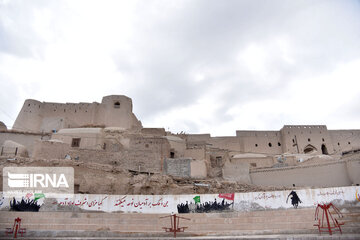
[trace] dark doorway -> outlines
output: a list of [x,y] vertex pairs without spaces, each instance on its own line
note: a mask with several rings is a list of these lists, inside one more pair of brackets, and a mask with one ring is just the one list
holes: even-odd
[[322,154],[327,155],[328,155],[328,151],[325,145],[326,144],[322,144],[321,148],[322,152]]

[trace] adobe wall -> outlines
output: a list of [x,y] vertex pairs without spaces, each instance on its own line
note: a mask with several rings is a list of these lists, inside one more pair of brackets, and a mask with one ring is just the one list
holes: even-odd
[[70,129],[62,129],[60,130],[56,133],[52,135],[52,139],[57,140],[59,140],[71,146],[73,138],[80,138],[80,143],[79,148],[98,149],[103,149],[104,145],[104,136],[103,129],[101,128],[74,128]]
[[203,179],[207,177],[207,169],[206,162],[203,160],[192,160],[190,163],[190,170],[191,168],[190,174],[191,178],[196,179]]
[[244,147],[241,150],[241,152],[264,153],[273,154],[278,154],[282,153],[281,140],[280,131],[236,131],[236,135],[240,140],[240,145]]
[[230,151],[233,151],[237,152],[242,150],[240,139],[236,137],[213,137],[209,139],[208,142],[213,148],[226,149]]
[[249,163],[245,163],[235,160],[225,162],[223,169],[222,168],[223,174],[223,178],[227,180],[235,181],[243,183],[251,183],[249,173]]
[[179,137],[173,136],[167,136],[163,137],[165,138],[169,141],[170,147],[170,153],[171,151],[174,155],[173,158],[181,158],[185,156],[186,144],[185,140]]
[[64,104],[60,103],[55,103],[41,102],[29,99],[25,101],[23,106],[14,124],[13,129],[18,130],[36,132],[50,132],[54,130],[58,130],[64,128],[68,128],[79,127],[89,125],[101,125],[115,127],[121,127],[125,129],[136,128],[141,128],[141,124],[132,112],[132,103],[131,99],[125,96],[112,95],[103,98],[101,104],[95,102],[93,103],[68,103]]
[[187,134],[186,136],[186,140],[188,147],[199,146],[205,145],[206,143],[210,141],[211,137],[210,134]]
[[18,143],[26,147],[26,148],[28,152],[29,156],[32,156],[34,149],[35,145],[35,141],[43,139],[43,140],[47,140],[51,137],[49,135],[45,135],[29,133],[17,132],[4,131],[0,131],[0,147],[3,145],[6,140],[10,140],[14,142]]
[[37,159],[48,159],[46,160],[55,159],[64,159],[66,155],[67,154],[68,154],[70,150],[70,146],[71,145],[60,142],[49,140],[51,141],[45,141],[37,140],[35,143],[34,152],[32,158]]
[[206,157],[205,148],[203,147],[199,147],[197,148],[187,148],[185,151],[184,157],[190,158],[198,160],[202,160],[207,158]]
[[333,147],[335,152],[340,153],[344,151],[348,151],[352,149],[359,149],[360,147],[360,130],[329,130],[329,135],[333,143]]
[[231,158],[231,162],[244,163],[248,164],[250,167],[251,168],[259,168],[272,167],[275,163],[274,159],[272,156],[258,157],[250,157],[252,156],[246,157],[241,157],[241,158],[234,156],[236,157]]
[[281,130],[283,145],[283,151],[291,153],[304,153],[305,148],[309,145],[314,146],[319,154],[323,153],[322,152],[322,146],[325,146],[328,154],[334,153],[334,149],[333,144],[326,126],[324,125],[285,125]]
[[280,168],[276,169],[250,170],[251,183],[262,186],[287,186],[291,187],[293,183],[297,186],[306,186],[325,187],[348,186],[354,184],[349,177],[348,173],[348,169],[346,161],[336,161],[338,162],[323,164]]

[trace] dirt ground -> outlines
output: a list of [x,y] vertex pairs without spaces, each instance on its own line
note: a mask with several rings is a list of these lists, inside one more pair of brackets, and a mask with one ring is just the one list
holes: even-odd
[[45,160],[25,158],[19,158],[10,161],[4,158],[0,158],[0,188],[2,191],[2,169],[5,167],[27,167],[73,167],[75,174],[75,193],[100,194],[137,195],[188,194],[222,193],[245,192],[269,191],[280,190],[289,190],[289,188],[283,187],[262,187],[250,184],[236,182],[226,181],[221,178],[212,178],[200,180],[192,179],[174,178],[167,175],[132,172],[122,169],[121,166],[113,166],[95,163],[87,163],[71,160]]

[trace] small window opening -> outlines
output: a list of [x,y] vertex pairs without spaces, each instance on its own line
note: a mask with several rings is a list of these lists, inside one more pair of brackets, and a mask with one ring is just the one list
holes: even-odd
[[145,144],[145,148],[149,148],[149,144]]
[[255,147],[258,147],[258,144],[255,144]]
[[80,146],[80,142],[81,138],[73,138],[72,141],[71,147],[79,147]]
[[295,141],[296,140],[292,139],[292,142],[295,143]]
[[325,140],[323,137],[322,139],[323,143]]
[[340,143],[338,141],[338,146],[340,146]]
[[271,143],[267,144],[270,146],[268,147],[272,147],[272,144]]
[[115,102],[114,104],[114,108],[120,108],[120,102]]
[[221,166],[222,161],[222,157],[221,156],[217,156],[216,159],[216,166]]
[[170,153],[170,158],[175,158],[175,154],[172,150]]
[[349,146],[351,143],[352,142],[348,142]]
[[322,144],[321,148],[322,150],[322,154],[327,155],[328,155],[328,152],[326,147],[325,144]]
[[281,146],[281,144],[282,143],[278,142],[278,146]]
[[312,139],[308,138],[308,142],[312,141],[310,140]]

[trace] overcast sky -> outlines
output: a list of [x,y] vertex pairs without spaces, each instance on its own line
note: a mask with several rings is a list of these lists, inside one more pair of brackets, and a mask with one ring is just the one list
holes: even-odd
[[0,0],[0,120],[11,128],[26,98],[49,102],[101,102],[102,97],[108,95],[127,95],[133,99],[134,112],[145,127],[162,127],[175,133],[182,131],[189,133],[210,133],[214,136],[235,135],[235,130],[279,130],[284,124],[326,124],[329,129],[360,129],[360,1],[341,0],[335,1],[298,1],[222,0],[106,1],[72,0],[66,1]]

